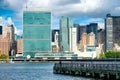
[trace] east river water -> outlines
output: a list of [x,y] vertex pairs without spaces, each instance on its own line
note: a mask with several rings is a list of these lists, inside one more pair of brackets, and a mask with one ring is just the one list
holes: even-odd
[[35,63],[31,62],[29,63],[0,63],[0,80],[94,80],[92,79],[83,77],[75,76],[66,75],[58,74],[53,74],[53,69],[54,63],[50,62],[45,62]]

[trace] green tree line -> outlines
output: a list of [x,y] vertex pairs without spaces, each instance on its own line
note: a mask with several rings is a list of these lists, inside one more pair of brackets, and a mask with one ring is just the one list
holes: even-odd
[[101,53],[99,54],[99,58],[120,58],[120,52],[119,52],[107,51],[109,52]]
[[1,53],[0,58],[1,60],[5,60],[8,59],[8,55],[2,54]]

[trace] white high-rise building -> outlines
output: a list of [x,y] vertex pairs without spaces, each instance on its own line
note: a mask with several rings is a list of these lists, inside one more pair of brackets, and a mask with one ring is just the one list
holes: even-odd
[[69,30],[69,35],[70,33],[69,38],[70,45],[69,43],[70,47],[70,52],[74,52],[77,51],[77,38],[76,34],[77,36],[77,31],[76,27],[71,27]]
[[58,32],[56,32],[55,35],[55,44],[57,49],[59,49],[58,42]]

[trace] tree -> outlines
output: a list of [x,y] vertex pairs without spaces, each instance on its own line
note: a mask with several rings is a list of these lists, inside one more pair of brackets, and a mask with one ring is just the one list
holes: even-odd
[[105,58],[105,54],[104,53],[100,53],[99,56],[99,58]]
[[109,51],[105,53],[106,58],[115,58],[115,53],[113,51]]
[[116,58],[120,58],[120,52],[115,52]]
[[0,55],[0,59],[4,59],[2,60],[8,59],[8,55],[2,54]]

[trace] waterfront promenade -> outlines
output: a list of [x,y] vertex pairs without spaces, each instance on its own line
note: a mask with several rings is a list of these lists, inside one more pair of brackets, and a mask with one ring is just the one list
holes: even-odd
[[62,74],[73,75],[82,76],[96,78],[106,79],[111,80],[109,79],[114,80],[120,79],[120,61],[118,60],[119,61],[113,60],[80,60],[82,61],[78,60],[80,61],[71,61],[67,62],[69,61],[65,62],[67,61],[62,61],[58,63],[55,63],[53,71],[55,74]]

